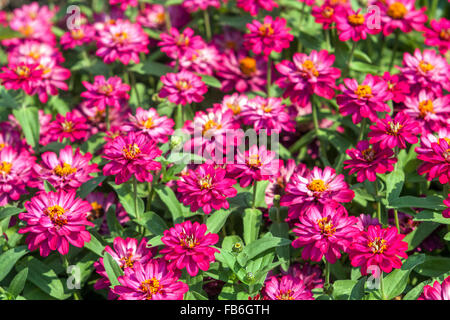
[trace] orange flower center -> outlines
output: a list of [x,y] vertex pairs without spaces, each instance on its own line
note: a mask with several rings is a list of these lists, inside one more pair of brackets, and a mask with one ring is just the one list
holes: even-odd
[[147,295],[147,299],[150,300],[152,299],[152,296],[162,290],[163,286],[160,284],[159,280],[154,277],[153,277],[142,282],[139,289]]
[[163,12],[159,13],[156,16],[156,23],[161,25],[162,24],[166,23],[165,22],[165,13]]
[[430,71],[434,69],[434,66],[431,64],[422,60],[419,64],[419,68],[424,72],[426,72]]
[[232,110],[234,115],[236,115],[240,114],[241,110],[240,106],[237,104],[235,104],[227,103],[227,107]]
[[272,110],[272,108],[266,104],[264,102],[261,106],[261,109],[266,113],[270,113]]
[[384,239],[380,239],[379,237],[377,237],[372,241],[368,243],[368,247],[371,248],[373,253],[383,253],[387,248],[386,242],[388,242]]
[[270,24],[264,23],[266,24],[262,24],[259,28],[260,35],[265,36],[272,36],[274,34],[274,30],[271,26]]
[[23,34],[26,37],[28,37],[33,34],[34,30],[30,25],[25,25],[27,26],[23,26],[19,28],[19,32]]
[[336,230],[336,229],[333,225],[332,221],[331,221],[330,217],[327,217],[317,220],[317,223],[321,231],[321,234],[328,237],[334,234]]
[[67,224],[67,219],[64,217],[65,209],[58,205],[54,205],[44,210],[44,214],[48,216],[49,217],[53,224],[60,227],[66,224]]
[[1,173],[5,176],[9,174],[11,170],[12,166],[12,163],[6,162],[4,161],[0,163],[0,173]]
[[214,129],[220,129],[221,127],[221,125],[217,123],[213,120],[211,119],[206,122],[203,128],[202,133],[203,137],[209,130],[216,128]]
[[65,163],[63,163],[63,166],[57,165],[53,170],[53,172],[57,175],[61,177],[64,177],[77,172],[77,168],[74,168],[70,166],[72,165]]
[[71,31],[71,37],[76,40],[80,40],[83,39],[84,35],[84,33],[82,29],[81,28],[79,29],[75,29]]
[[73,130],[73,123],[70,121],[66,121],[62,123],[62,128],[64,132],[72,132]]
[[434,111],[433,104],[431,100],[426,100],[420,102],[418,107],[420,112],[420,117],[424,118],[428,113],[434,113]]
[[140,149],[137,144],[133,143],[135,144],[129,144],[128,147],[124,146],[122,151],[125,158],[129,160],[135,159],[139,154],[141,152]]
[[183,80],[178,80],[176,84],[176,88],[181,91],[191,89],[192,87],[192,86],[189,81]]
[[366,85],[359,85],[357,89],[355,90],[355,94],[357,95],[359,99],[368,98],[370,98],[372,95],[372,91],[370,86]]
[[389,121],[388,123],[389,127],[389,129],[390,130],[386,131],[386,135],[387,134],[395,136],[398,134],[399,130],[401,130],[404,126],[397,122],[393,122]]
[[31,72],[29,68],[26,66],[18,66],[15,71],[16,74],[20,77],[25,78],[29,77]]
[[319,179],[315,179],[308,184],[307,187],[310,191],[317,192],[323,192],[327,190],[327,186],[323,180]]
[[250,76],[255,73],[257,69],[256,66],[256,60],[250,57],[245,57],[239,61],[240,67],[240,69],[245,75]]
[[121,264],[122,269],[127,268],[132,268],[134,265],[133,255],[130,253],[128,253],[127,256],[121,258],[120,261],[122,265]]
[[28,53],[28,57],[29,57],[35,60],[38,60],[40,57],[41,56],[39,52],[32,51]]
[[334,9],[331,7],[327,7],[329,6],[325,7],[321,14],[322,14],[322,16],[326,18],[330,18],[332,17],[334,13]]
[[247,161],[247,165],[254,168],[257,168],[261,166],[261,163],[259,155],[255,154],[256,155],[250,155]]
[[279,300],[293,300],[294,298],[292,296],[293,292],[292,291],[288,289],[287,291],[280,290],[277,296],[275,297]]
[[126,32],[122,31],[121,32],[115,33],[113,36],[114,41],[121,43],[124,43],[128,38],[128,34]]
[[212,179],[210,175],[207,175],[199,180],[199,183],[201,190],[208,189],[210,189],[212,186]]
[[153,120],[150,116],[148,119],[143,122],[144,127],[148,129],[152,128],[154,124]]
[[387,11],[387,14],[394,19],[403,19],[405,16],[407,12],[407,10],[403,3],[399,2],[393,2],[389,7]]
[[182,34],[181,34],[177,42],[177,45],[181,46],[182,45],[188,46],[190,41],[189,38],[190,37],[186,37]]
[[365,20],[364,16],[361,14],[356,14],[352,15],[349,15],[348,18],[349,23],[354,26],[363,25],[365,21]]
[[320,74],[319,73],[315,67],[314,63],[310,60],[306,60],[302,63],[302,67],[308,72],[312,74],[316,77]]
[[0,150],[1,150],[6,146],[5,143],[0,143]]
[[444,40],[445,41],[450,41],[450,29],[445,29],[447,30],[441,30],[440,34],[439,35],[440,39]]
[[370,147],[362,151],[362,154],[365,160],[370,162],[374,160],[375,154],[374,150]]
[[104,211],[102,205],[101,205],[97,202],[95,201],[91,203],[92,210],[91,211],[92,215],[92,219],[96,219],[101,217],[102,215],[103,217]]

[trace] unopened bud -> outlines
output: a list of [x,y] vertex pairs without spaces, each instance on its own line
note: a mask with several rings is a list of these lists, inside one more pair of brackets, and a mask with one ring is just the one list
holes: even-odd
[[232,251],[235,253],[240,253],[243,249],[243,247],[241,243],[240,242],[236,242],[232,249]]

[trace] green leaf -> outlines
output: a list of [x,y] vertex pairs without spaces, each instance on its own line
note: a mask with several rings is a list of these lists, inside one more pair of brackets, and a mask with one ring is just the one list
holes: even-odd
[[100,176],[93,178],[86,182],[82,184],[77,193],[77,196],[84,199],[85,198],[98,187],[99,184],[103,182],[106,178],[105,176],[101,175]]
[[4,108],[8,108],[15,109],[19,107],[19,104],[16,98],[15,99],[16,95],[13,91],[9,91],[2,86],[1,88],[0,86],[0,105]]
[[360,59],[360,60],[364,60],[369,64],[373,63],[372,62],[371,58],[365,53],[363,51],[356,49],[354,52],[354,57]]
[[[283,222],[279,223],[277,222],[273,222],[269,230],[275,237],[285,238],[288,239],[289,235],[289,227],[287,223]],[[290,259],[290,247],[288,246],[278,246],[280,247],[276,247],[276,254],[278,258],[278,260],[282,262],[282,267],[284,271],[287,271],[289,267]]]
[[168,229],[168,227],[166,223],[163,218],[162,218],[157,214],[153,212],[149,211],[144,213],[142,218],[138,220],[136,220],[136,222],[145,227],[153,234],[156,235],[161,235],[165,232],[164,231]]
[[418,227],[408,234],[407,234],[403,240],[404,241],[408,243],[408,250],[406,251],[410,251],[414,249],[421,243],[440,225],[439,223],[431,222],[423,222],[418,225]]
[[46,180],[44,180],[44,188],[46,192],[56,192],[56,190],[54,186],[48,181]]
[[355,285],[352,289],[351,294],[350,292],[349,300],[362,300],[363,296],[364,298],[365,293],[364,289],[366,280],[367,277],[362,277]]
[[27,143],[34,148],[39,145],[40,125],[38,113],[38,109],[35,107],[29,107],[25,108],[14,109],[13,113],[15,117],[19,123],[22,129],[26,139]]
[[4,208],[0,208],[0,220],[16,215],[25,211],[26,210],[22,208],[10,207],[2,207]]
[[156,62],[148,60],[143,63],[140,63],[131,67],[129,70],[140,74],[151,75],[155,76],[160,77],[165,74],[173,72],[173,69],[170,67],[161,63]]
[[432,283],[432,280],[430,279],[420,283],[412,289],[404,296],[402,300],[417,300],[417,299],[421,294],[423,291],[424,286]]
[[161,235],[159,236],[154,237],[147,242],[147,247],[155,247],[160,246],[165,244],[161,241],[162,236]]
[[421,275],[428,277],[437,277],[449,271],[450,269],[450,258],[446,257],[432,256],[426,256],[425,261],[414,270]]
[[8,291],[11,294],[15,297],[16,297],[23,291],[28,275],[28,268],[24,268],[14,277],[9,286]]
[[333,290],[332,294],[335,300],[348,300],[351,295],[355,286],[356,286],[358,282],[353,280],[336,280],[333,284]]
[[8,27],[0,27],[0,40],[4,40],[16,38],[23,38],[24,36],[23,34]]
[[357,61],[353,61],[351,64],[351,65],[350,69],[359,72],[374,74],[375,75],[379,73],[379,69],[378,66],[362,62]]
[[160,198],[165,204],[169,210],[172,216],[173,221],[175,224],[183,221],[184,212],[186,212],[183,205],[179,202],[175,195],[175,194],[171,188],[165,185],[158,185],[154,187],[156,192]]
[[447,232],[445,236],[444,237],[445,242],[446,241],[450,241],[450,232],[448,232],[448,234]]
[[225,224],[231,212],[228,210],[218,210],[208,217],[206,223],[208,231],[212,233],[218,233]]
[[122,226],[119,222],[117,218],[116,211],[116,205],[112,204],[108,209],[107,214],[106,212],[106,217],[108,228],[113,235],[121,236],[122,235],[124,230]]
[[105,270],[107,274],[111,284],[111,288],[113,288],[118,285],[120,285],[120,284],[117,278],[123,275],[123,272],[117,263],[111,255],[107,252],[105,252],[103,259]]
[[419,197],[408,196],[404,196],[390,202],[390,208],[409,208],[413,207],[431,209],[435,210],[439,207],[443,207],[443,201],[441,197],[435,196],[428,196],[423,198]]
[[137,201],[137,213],[136,210],[134,196],[134,191],[130,183],[122,183],[121,185],[117,185],[113,182],[108,182],[115,190],[119,198],[120,203],[122,204],[127,213],[134,218],[138,216],[142,216],[144,209],[144,203],[142,199],[138,196]]
[[84,247],[100,256],[103,256],[103,252],[105,248],[105,247],[101,242],[99,239],[102,239],[101,235],[99,235],[96,231],[91,229],[89,231],[91,235],[91,239],[90,241],[85,243]]
[[248,208],[244,210],[243,220],[244,236],[244,240],[247,245],[251,243],[257,239],[259,234],[259,230],[262,222],[262,213],[259,209]]
[[201,76],[203,82],[207,85],[211,87],[218,88],[220,89],[222,86],[221,82],[216,78],[212,76],[200,74],[198,75]]
[[386,182],[386,198],[388,202],[388,203],[392,203],[394,201],[398,199],[401,193],[405,179],[405,175],[403,170],[395,170],[391,172],[391,173],[387,175]]
[[425,221],[432,222],[449,225],[450,223],[450,219],[448,218],[444,218],[441,212],[432,211],[428,210],[424,210],[420,212],[414,217],[415,222],[416,221]]
[[5,252],[0,255],[0,281],[4,279],[7,276],[14,266],[19,259],[28,253],[27,247],[25,246],[18,246],[20,247],[13,248]]
[[285,246],[291,244],[291,240],[283,238],[276,237],[270,236],[266,236],[252,242],[244,247],[242,252],[238,255],[238,259],[244,264],[248,261],[265,251],[276,247]]

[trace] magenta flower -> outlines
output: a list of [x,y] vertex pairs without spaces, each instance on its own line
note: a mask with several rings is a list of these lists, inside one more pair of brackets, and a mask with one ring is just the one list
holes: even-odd
[[252,50],[256,54],[260,54],[262,53],[267,56],[273,51],[280,53],[284,49],[289,48],[290,43],[294,37],[289,32],[291,28],[286,28],[286,20],[282,18],[277,17],[274,19],[270,16],[265,16],[263,24],[257,20],[253,20],[253,22],[246,25],[250,32],[244,36],[244,45],[248,50]]
[[437,46],[441,54],[444,56],[450,47],[450,20],[443,17],[438,21],[433,19],[430,23],[431,29],[425,29],[424,36],[425,40],[425,44],[431,46]]
[[168,73],[162,76],[161,77],[161,81],[164,85],[159,94],[160,98],[167,98],[171,103],[185,105],[189,103],[196,102],[198,103],[204,100],[204,95],[208,90],[208,88],[202,80],[200,76],[188,71],[182,71],[178,73]]
[[67,32],[61,36],[60,43],[64,50],[71,49],[88,43],[94,40],[95,34],[95,29],[91,26],[85,24],[80,26],[76,29]]
[[265,180],[272,180],[274,179],[279,168],[279,161],[276,157],[276,153],[269,150],[263,145],[259,148],[256,144],[242,154],[239,149],[237,152],[236,162],[227,166],[228,173],[236,179],[240,178],[240,186],[244,188],[258,181]]
[[295,53],[293,57],[293,62],[285,60],[276,65],[276,69],[283,75],[276,82],[280,87],[285,89],[283,96],[285,98],[290,98],[292,102],[296,103],[301,106],[306,106],[312,93],[328,99],[334,98],[335,80],[341,76],[340,70],[331,66],[334,62],[335,56],[324,50],[318,51],[312,50],[309,56],[303,53]]
[[450,195],[449,193],[448,198],[443,201],[444,205],[446,205],[448,208],[449,209],[445,209],[442,214],[444,218],[450,218]]
[[388,148],[392,149],[398,146],[399,148],[404,149],[406,148],[406,142],[412,144],[416,144],[418,141],[417,135],[421,133],[420,127],[417,122],[413,120],[406,114],[402,112],[398,112],[393,119],[388,113],[384,119],[378,119],[375,125],[371,125],[368,135],[371,138],[369,142],[372,144],[379,143],[382,150],[383,149]]
[[102,30],[100,30],[97,39],[97,49],[96,54],[103,59],[105,63],[109,64],[117,60],[126,65],[128,65],[131,60],[137,64],[140,62],[139,53],[148,53],[148,47],[149,42],[147,34],[143,30],[140,25],[131,22],[127,20],[122,20],[118,19],[114,24],[110,24]]
[[[130,238],[123,239],[119,237],[116,237],[113,242],[113,248],[106,246],[104,251],[110,254],[122,270],[131,269],[133,268],[135,263],[145,264],[152,258],[154,253],[152,249],[146,247],[148,240],[144,237],[139,244],[138,239]],[[98,261],[93,264],[96,271],[101,277],[94,285],[94,290],[100,290],[111,286],[108,276],[104,267],[104,259],[102,256]]]
[[[181,69],[206,75],[213,75],[219,64],[221,63],[222,57],[218,50],[215,46],[206,44],[201,48],[195,50],[195,53],[187,52],[181,56],[179,60],[179,64]],[[173,61],[170,66],[175,66],[177,61]]]
[[237,0],[237,7],[241,8],[245,11],[250,13],[252,16],[256,16],[261,8],[268,11],[272,11],[274,7],[278,7],[278,4],[273,0]]
[[14,146],[5,146],[0,149],[0,206],[5,206],[10,202],[19,200],[21,195],[27,193],[26,188],[32,181],[32,168],[35,164],[35,157],[32,157],[26,149],[19,149]]
[[170,28],[170,34],[165,33],[161,33],[160,36],[161,40],[157,45],[161,47],[161,51],[166,53],[169,57],[175,60],[186,54],[195,54],[195,50],[200,49],[205,45],[204,42],[200,36],[194,36],[194,32],[191,28],[187,28],[181,33],[175,28]]
[[129,7],[127,6],[133,7],[137,7],[138,5],[138,0],[109,0],[109,3],[112,5],[120,5],[120,9],[123,11],[124,11]]
[[251,91],[264,91],[266,83],[267,63],[262,56],[251,57],[244,49],[236,53],[233,51],[229,50],[223,57],[221,64],[219,64],[217,73],[218,77],[223,79],[221,90],[225,92],[235,90],[241,93]]
[[119,296],[118,300],[182,300],[184,295],[189,289],[188,285],[178,280],[180,278],[176,274],[168,269],[166,262],[162,259],[153,259],[144,264],[136,262],[133,269],[129,268],[124,270],[125,275],[118,277],[119,285],[114,287],[113,292]]
[[146,3],[144,9],[140,10],[139,14],[136,19],[137,23],[144,27],[152,29],[159,29],[159,30],[164,28],[165,24],[166,13],[163,5],[157,4],[150,4]]
[[309,289],[307,289],[304,283],[301,279],[292,277],[291,275],[284,275],[279,278],[275,276],[270,277],[265,283],[264,295],[267,300],[314,300],[312,293]]
[[[382,229],[378,224],[374,226],[369,226],[367,231],[363,231],[352,242],[348,251],[352,267],[361,267],[361,275],[367,275],[368,267],[377,266],[384,272],[388,273],[392,271],[393,268],[399,269],[403,265],[399,257],[407,259],[409,257],[406,253],[409,244],[401,240],[406,236],[399,234],[397,228],[391,227]],[[374,277],[379,277],[375,273]],[[369,269],[370,273],[374,271]]]
[[240,116],[242,117],[244,124],[252,125],[257,133],[263,129],[267,130],[267,134],[269,135],[273,132],[280,133],[282,130],[294,133],[296,124],[295,122],[286,111],[286,106],[282,104],[282,98],[265,98],[257,96],[253,99],[249,100],[244,111],[241,112]]
[[209,6],[210,7],[220,8],[221,4],[221,0],[184,0],[182,6],[189,12],[195,12],[199,10],[207,10]]
[[86,119],[77,111],[67,112],[65,116],[63,116],[61,114],[57,114],[55,120],[49,124],[48,133],[52,138],[52,142],[58,140],[61,142],[66,138],[72,142],[86,138],[87,134],[88,126],[86,123]]
[[427,20],[427,16],[425,13],[426,7],[419,10],[415,10],[415,0],[386,0],[381,7],[381,23],[383,27],[383,34],[387,36],[397,29],[399,29],[404,33],[408,33],[413,30],[422,31],[424,30],[424,25]]
[[351,115],[354,123],[357,124],[364,118],[368,118],[374,123],[378,118],[376,112],[389,112],[391,108],[384,102],[389,99],[389,95],[386,83],[369,74],[367,74],[363,82],[360,86],[355,79],[344,79],[344,84],[340,84],[340,90],[344,93],[337,96],[336,101],[339,106],[342,116]]
[[145,134],[130,132],[125,137],[119,136],[105,145],[103,158],[111,161],[103,167],[103,174],[106,176],[111,175],[115,175],[115,183],[119,185],[129,180],[134,175],[138,181],[142,182],[146,181],[151,182],[153,177],[151,171],[157,170],[161,170],[161,164],[155,161],[155,158],[160,156],[162,152],[156,145],[156,143],[148,138]]
[[336,9],[340,6],[344,6],[349,7],[348,4],[336,4],[336,1],[332,0],[327,0],[320,6],[315,6],[312,8],[311,15],[315,17],[315,22],[318,23],[322,24],[322,28],[325,30],[331,28],[332,24],[335,23]]
[[152,108],[146,110],[142,108],[138,107],[136,111],[136,115],[129,114],[129,119],[130,123],[127,123],[122,127],[124,131],[130,131],[141,132],[148,136],[148,138],[158,143],[166,143],[174,131],[173,129],[175,122],[171,119],[166,116],[161,116],[157,113],[156,109]]
[[433,282],[433,286],[428,285],[424,286],[422,295],[416,300],[450,300],[450,276],[447,276],[441,284],[437,281]]
[[174,227],[164,231],[164,235],[160,240],[166,245],[160,252],[169,263],[169,269],[173,270],[186,268],[189,275],[193,277],[196,276],[199,270],[206,271],[209,269],[211,263],[215,261],[215,253],[221,252],[212,246],[218,242],[219,238],[217,234],[207,233],[207,229],[206,224],[200,224],[196,222],[187,221],[176,225]]
[[381,226],[381,224],[378,219],[377,217],[373,218],[371,215],[367,214],[362,214],[358,217],[357,218],[358,220],[356,224],[360,231],[367,231],[368,227],[372,225],[377,225]]
[[60,51],[55,47],[49,45],[49,44],[34,40],[25,40],[25,41],[12,48],[11,49],[8,54],[8,61],[9,63],[17,65],[21,63],[30,64],[39,64],[39,60],[44,57],[50,58],[56,60],[57,64],[60,64],[64,62],[64,58]]
[[334,18],[339,35],[339,40],[346,41],[350,39],[356,42],[360,40],[364,40],[367,38],[367,34],[378,34],[382,30],[375,28],[369,24],[370,22],[369,18],[371,17],[372,13],[369,12],[365,14],[360,13],[361,9],[356,12],[349,7],[340,7],[334,14]]
[[266,188],[265,193],[265,201],[269,209],[273,205],[274,195],[280,195],[280,196],[284,194],[284,190],[288,181],[289,181],[291,176],[298,170],[307,170],[305,164],[299,164],[297,168],[294,159],[288,159],[286,165],[284,164],[283,160],[280,160],[280,165],[279,170],[276,177],[274,181],[270,181]]
[[410,94],[410,91],[408,83],[402,78],[401,78],[397,75],[392,75],[388,72],[384,72],[383,79],[386,83],[389,91],[392,97],[393,98],[391,98],[394,102],[399,103],[404,101],[406,96]]
[[397,158],[393,158],[394,152],[388,148],[383,148],[378,144],[371,146],[368,141],[363,140],[358,142],[356,149],[350,149],[345,152],[351,157],[351,160],[344,161],[345,166],[344,169],[350,169],[349,174],[351,175],[357,173],[357,182],[363,182],[368,179],[370,181],[376,181],[376,173],[383,174],[394,170],[393,164],[397,162]]
[[235,120],[240,120],[241,118],[241,112],[243,112],[247,106],[249,100],[247,96],[244,94],[234,93],[231,95],[225,95],[222,100],[221,104],[215,104],[214,107],[220,108],[224,114],[227,110],[232,110],[234,117]]
[[350,190],[348,185],[344,180],[344,174],[336,175],[335,169],[326,166],[323,170],[315,166],[312,171],[306,170],[297,170],[292,176],[285,189],[286,194],[281,198],[280,205],[289,207],[288,213],[289,217],[293,219],[303,215],[310,209],[314,207],[321,207],[328,204],[337,206],[343,202],[349,202],[353,199],[355,195],[354,191]]
[[38,69],[42,69],[43,71],[41,78],[36,84],[36,93],[38,94],[39,100],[43,103],[47,103],[49,95],[54,96],[58,95],[58,89],[66,91],[68,90],[68,86],[64,81],[71,77],[71,72],[67,69],[62,67],[57,64],[57,60],[55,58],[47,57],[43,57],[38,60],[39,64]]
[[402,75],[408,82],[411,88],[411,92],[417,92],[422,89],[431,90],[437,95],[441,95],[443,89],[450,92],[450,74],[449,70],[450,68],[444,57],[440,56],[433,50],[427,49],[423,50],[423,54],[418,47],[414,52],[414,56],[407,52],[404,53],[403,63],[404,67],[398,67],[398,69],[402,71]]
[[87,99],[85,103],[87,107],[92,107],[96,106],[104,110],[106,106],[111,106],[120,109],[122,104],[124,100],[128,100],[129,96],[128,92],[132,88],[127,84],[123,83],[120,77],[116,76],[109,78],[106,80],[104,76],[100,75],[99,76],[95,76],[94,81],[92,84],[86,81],[82,81],[82,83],[87,90],[87,91],[81,93],[81,97]]
[[430,181],[437,177],[442,185],[450,182],[450,136],[446,130],[441,130],[438,137],[436,137],[431,133],[426,136],[421,136],[421,146],[416,148],[417,155],[417,159],[424,161],[418,168],[418,173],[421,175],[426,174],[426,178]]
[[308,213],[299,217],[300,223],[295,224],[293,231],[297,237],[292,243],[293,248],[303,248],[302,253],[302,259],[306,260],[310,259],[317,262],[321,260],[324,255],[329,263],[334,264],[341,256],[341,251],[346,252],[355,237],[359,234],[359,230],[355,225],[357,221],[356,217],[348,216],[344,207],[340,206],[338,207],[325,205],[322,210],[316,207],[312,208]]
[[48,256],[50,252],[56,250],[62,255],[68,254],[69,248],[69,244],[79,248],[83,247],[85,242],[89,242],[91,238],[90,233],[85,230],[86,226],[93,226],[95,225],[87,220],[87,214],[91,208],[88,202],[76,197],[75,191],[66,192],[61,190],[57,192],[40,192],[29,201],[25,202],[26,213],[19,213],[19,218],[27,223],[27,226],[18,231],[19,234],[29,233],[26,239],[26,242],[30,251],[40,248],[40,255],[44,257]]
[[180,200],[184,205],[189,206],[191,211],[195,212],[200,208],[202,208],[205,214],[209,214],[212,208],[219,211],[221,208],[228,209],[229,205],[227,198],[231,198],[236,196],[237,190],[232,187],[237,182],[234,179],[226,178],[226,170],[220,167],[216,167],[211,164],[203,164],[198,166],[195,170],[188,170],[187,174],[181,176],[180,180],[177,180],[178,192],[181,196]]
[[316,288],[322,288],[324,283],[324,279],[322,275],[322,269],[317,265],[313,265],[307,262],[301,263],[296,262],[290,265],[288,271],[286,272],[282,269],[280,270],[283,275],[288,274],[294,278],[300,279],[305,285],[307,290],[312,290]]
[[42,79],[43,70],[39,68],[38,64],[21,63],[16,65],[14,64],[9,64],[8,67],[1,67],[2,72],[0,75],[1,84],[8,90],[17,90],[21,89],[25,91],[26,94],[31,95],[35,93],[37,83]]

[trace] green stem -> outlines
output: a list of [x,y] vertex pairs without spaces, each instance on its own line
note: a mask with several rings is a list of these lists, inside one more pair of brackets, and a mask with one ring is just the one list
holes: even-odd
[[148,199],[147,197],[146,209],[147,213],[149,211],[151,211],[151,205],[154,193],[154,190],[153,183],[155,179],[155,177],[153,177],[152,182],[148,182],[149,192]]
[[364,118],[362,121],[360,131],[360,133],[358,138],[358,142],[362,140],[363,140],[365,131],[367,124],[367,118]]
[[267,91],[267,97],[270,97],[271,78],[272,74],[272,60],[270,54],[268,55],[267,68],[267,85],[266,83]]
[[398,48],[399,38],[399,31],[397,28],[395,32],[394,48],[392,52],[391,59],[388,70],[390,72],[392,69],[394,62],[396,54]]
[[383,271],[381,271],[380,276],[380,288],[381,298],[382,300],[386,300],[386,297],[384,291],[384,286],[383,275]]
[[347,61],[346,70],[346,74],[348,74],[350,70],[351,63],[353,58],[354,52],[356,48],[357,44],[358,43],[354,41],[352,45],[352,47]]
[[443,190],[444,198],[447,198],[449,195],[449,183],[443,185]]
[[[138,209],[138,188],[136,176],[133,176],[133,189],[134,205],[136,217],[137,220],[140,220],[140,217]],[[139,233],[143,233],[143,227],[140,225],[138,225],[138,229]]]
[[383,53],[386,41],[385,42],[385,37],[383,33],[380,33],[380,45],[379,54],[377,58],[377,64],[379,64],[383,56]]
[[183,119],[183,108],[181,104],[178,104],[176,108],[177,108],[175,118],[175,125],[176,129],[178,129],[182,128],[184,122]]
[[211,27],[210,18],[209,14],[208,9],[207,9],[203,11],[204,17],[205,28],[206,34],[206,38],[208,42],[211,41],[212,36]]
[[394,212],[395,224],[399,234],[400,234],[400,228],[399,224],[398,211],[397,209],[394,209]]
[[167,31],[170,32],[170,31],[172,27],[171,22],[169,11],[169,6],[165,6],[164,9],[165,12],[164,13],[165,22]]
[[323,289],[324,287],[324,292],[329,295],[331,294],[330,289],[330,264],[325,258],[325,281]]
[[257,185],[257,181],[255,181],[253,187],[253,192],[252,207],[254,210],[256,207],[256,195]]
[[300,29],[301,27],[301,23],[302,25],[305,16],[306,2],[305,0],[302,5],[300,19]]
[[330,29],[326,29],[325,31],[324,29],[326,43],[327,45],[327,50],[330,51],[331,51],[330,35]]
[[139,93],[137,89],[135,76],[133,72],[129,71],[129,76],[131,80],[131,84],[133,89],[135,92],[137,99],[138,102],[138,106],[142,106],[140,97]]
[[377,217],[380,223],[384,225],[382,222],[381,217],[381,201],[377,198],[379,197],[378,190],[378,180],[375,180],[374,183],[375,192],[377,207]]
[[430,8],[430,17],[434,17],[436,16],[436,12],[439,0],[433,0]]
[[105,116],[106,128],[108,132],[110,130],[110,126],[109,105],[106,105],[105,110]]

